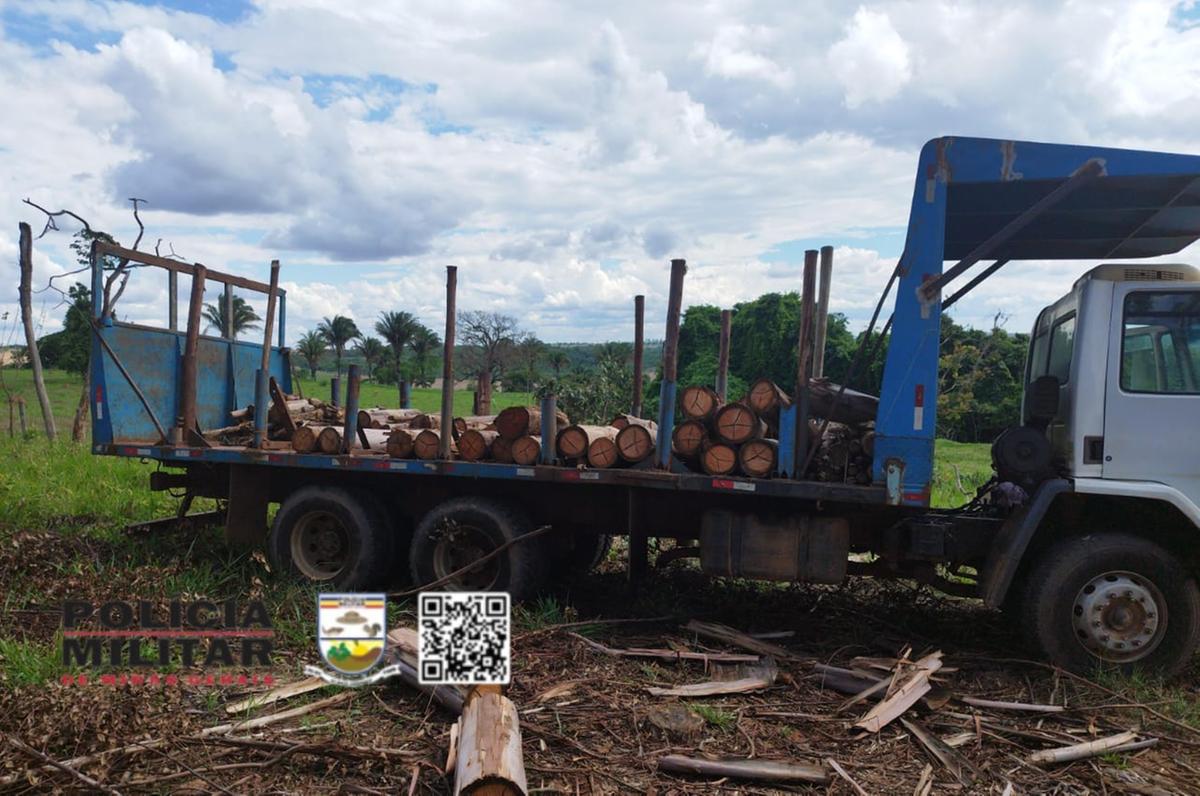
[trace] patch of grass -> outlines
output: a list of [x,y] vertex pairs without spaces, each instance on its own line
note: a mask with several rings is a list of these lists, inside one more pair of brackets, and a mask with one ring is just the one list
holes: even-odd
[[707,724],[723,731],[727,731],[736,725],[737,717],[733,712],[717,707],[700,703],[689,703],[688,708],[703,719]]
[[3,678],[10,686],[44,684],[59,677],[64,671],[60,660],[61,648],[61,635],[57,634],[50,644],[0,637],[0,670],[3,674]]
[[[1188,688],[1182,685],[1175,685],[1158,677],[1139,670],[1126,674],[1115,668],[1102,668],[1095,673],[1093,679],[1098,684],[1125,697],[1130,701],[1149,706],[1160,713],[1200,730],[1200,702]],[[1179,683],[1193,682],[1191,678],[1181,677]]]
[[514,610],[515,622],[525,630],[537,630],[565,623],[572,621],[573,612],[569,608],[565,608],[555,597],[542,597],[533,602],[518,606]]
[[963,443],[940,439],[935,444],[934,474],[932,482],[931,506],[941,508],[949,508],[962,505],[973,497],[977,488],[992,477],[990,445],[983,443]]

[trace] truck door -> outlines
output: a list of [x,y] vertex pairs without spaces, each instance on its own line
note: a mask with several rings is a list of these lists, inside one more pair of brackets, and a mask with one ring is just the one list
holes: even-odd
[[1200,505],[1200,288],[1175,286],[1170,289],[1151,289],[1131,284],[1118,284],[1114,293],[1113,316],[1106,380],[1103,478],[1159,482],[1183,492],[1194,504]]

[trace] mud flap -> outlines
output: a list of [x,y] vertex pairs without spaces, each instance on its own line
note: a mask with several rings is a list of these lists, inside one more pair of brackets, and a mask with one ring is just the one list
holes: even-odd
[[228,506],[226,521],[226,542],[231,547],[240,548],[257,546],[264,543],[267,533],[267,515],[269,499],[270,475],[266,468],[259,466],[231,465],[229,471]]

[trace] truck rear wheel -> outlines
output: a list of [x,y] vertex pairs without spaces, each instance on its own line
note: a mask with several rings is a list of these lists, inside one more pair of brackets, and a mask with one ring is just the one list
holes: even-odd
[[1108,665],[1127,672],[1138,668],[1171,676],[1188,665],[1200,642],[1200,595],[1195,580],[1170,552],[1141,537],[1116,533],[1099,533],[1062,541],[1042,552],[1026,580],[1021,620],[1028,635],[1050,660],[1070,670],[1081,672]]
[[[481,498],[465,497],[450,500],[436,507],[423,517],[415,528],[409,559],[414,583],[419,586],[440,581],[470,565],[502,545],[518,538],[530,530],[530,523],[524,513],[508,503]],[[433,589],[451,591],[507,591],[515,601],[533,596],[541,586],[544,569],[543,546],[535,542],[514,544],[498,555],[451,578]]]
[[279,572],[287,573],[319,585],[348,590],[370,589],[382,584],[392,557],[392,532],[374,499],[345,489],[313,486],[297,490],[284,501],[276,515],[269,537],[268,550],[272,566]]

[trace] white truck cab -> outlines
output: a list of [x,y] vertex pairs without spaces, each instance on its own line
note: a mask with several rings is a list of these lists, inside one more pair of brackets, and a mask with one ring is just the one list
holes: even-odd
[[1081,670],[1097,663],[1175,673],[1189,665],[1200,640],[1200,448],[1200,269],[1185,265],[1104,264],[1080,277],[1070,293],[1040,312],[1032,332],[1026,366],[1022,425],[1006,443],[1002,434],[993,448],[994,461],[1015,461],[1032,495],[1028,505],[1016,516],[1020,546],[1028,543],[1012,594],[1022,628],[1054,660]]

